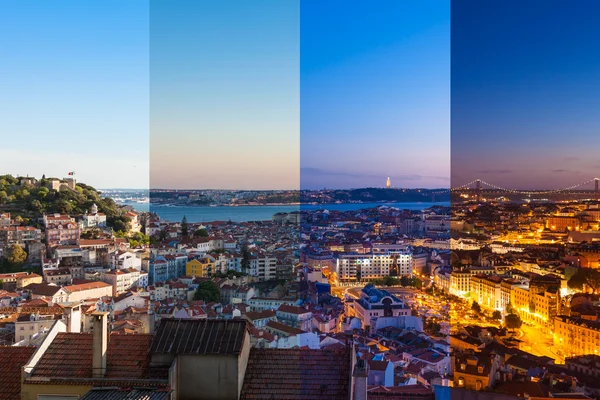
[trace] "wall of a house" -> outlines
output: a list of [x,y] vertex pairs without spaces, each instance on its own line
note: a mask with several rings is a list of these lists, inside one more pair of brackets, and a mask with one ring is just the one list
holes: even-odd
[[61,385],[30,384],[22,384],[22,400],[38,400],[38,395],[48,395],[57,396],[56,398],[61,395],[66,399],[73,395],[73,400],[74,400],[80,397],[92,389],[92,386]]
[[179,400],[189,400],[201,398],[208,400],[237,400],[239,394],[238,363],[238,359],[236,355],[220,355],[182,355],[178,356],[178,378],[177,383]]

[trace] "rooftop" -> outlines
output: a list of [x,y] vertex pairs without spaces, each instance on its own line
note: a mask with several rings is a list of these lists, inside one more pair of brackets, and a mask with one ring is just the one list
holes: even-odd
[[[39,361],[33,371],[32,378],[92,378],[93,338],[93,333],[63,333],[57,335]],[[150,356],[149,352],[152,336],[148,334],[111,334],[108,343],[107,356],[106,379],[146,379],[150,378],[167,379],[167,375],[150,370]]]
[[21,367],[26,364],[36,349],[35,347],[8,347],[0,346],[0,400],[21,400]]
[[248,328],[247,320],[198,320],[176,319],[163,319],[155,334],[151,347],[151,353],[192,354],[240,354],[244,343],[245,333]]
[[295,399],[301,400],[326,399],[348,399],[350,371],[350,359],[351,353],[345,349],[335,351],[299,349],[262,349],[252,348],[250,353],[243,386],[241,399],[271,399],[275,398],[280,400]]

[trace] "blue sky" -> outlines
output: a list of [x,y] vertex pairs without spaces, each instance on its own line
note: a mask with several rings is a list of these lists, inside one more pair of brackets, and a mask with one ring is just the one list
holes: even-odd
[[47,1],[38,0],[20,1],[3,1],[0,22],[0,130],[3,134],[0,149],[0,172],[18,175],[65,177],[69,171],[75,171],[77,179],[99,188],[114,187],[148,188],[148,94],[149,87],[148,64],[148,2],[143,0],[129,0],[77,1],[73,0]]
[[301,4],[301,185],[302,189],[383,186],[388,175],[395,187],[448,187],[450,183],[450,20],[449,1],[402,1],[388,0],[352,2],[336,1],[303,0]]
[[212,1],[177,0],[173,1],[152,1],[150,15],[150,69],[151,91],[150,176],[152,188],[282,189],[298,189],[300,169],[299,95],[299,0],[266,0],[258,1],[234,0]]
[[452,2],[452,186],[458,186],[479,178],[500,186],[512,188],[556,188],[567,187],[600,175],[598,152],[600,148],[600,25],[598,21],[600,3],[593,0],[578,0],[577,6],[560,0],[520,2],[516,0],[466,1]]

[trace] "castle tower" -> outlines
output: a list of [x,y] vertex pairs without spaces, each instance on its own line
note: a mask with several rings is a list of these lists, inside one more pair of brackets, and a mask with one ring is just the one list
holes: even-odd
[[386,188],[389,188],[387,189],[391,188],[391,182],[390,177],[388,177],[386,183]]

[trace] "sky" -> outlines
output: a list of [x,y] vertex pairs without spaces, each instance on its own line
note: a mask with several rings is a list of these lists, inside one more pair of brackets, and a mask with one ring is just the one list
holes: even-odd
[[73,170],[77,180],[99,188],[148,188],[149,75],[148,68],[149,47],[148,2],[144,0],[100,0],[89,1],[67,0],[56,1],[34,0],[1,2],[0,25],[0,174],[64,177]]
[[258,1],[236,0],[202,1],[190,0],[150,1],[150,188],[193,189],[298,189],[300,170],[299,70],[300,66],[299,29],[299,0],[266,0]]
[[300,112],[301,128],[301,189],[383,187],[389,175],[393,187],[448,188],[450,181],[450,2],[434,0],[391,0],[361,1],[349,3],[342,0],[302,0],[301,5]]
[[567,2],[557,0],[524,2],[515,0],[458,0],[452,2],[452,116],[452,186],[456,187],[478,179],[509,189],[555,189],[567,187],[600,176],[600,163],[598,155],[600,144],[600,27],[597,16],[600,12],[600,3],[593,0],[579,0],[576,7]]

